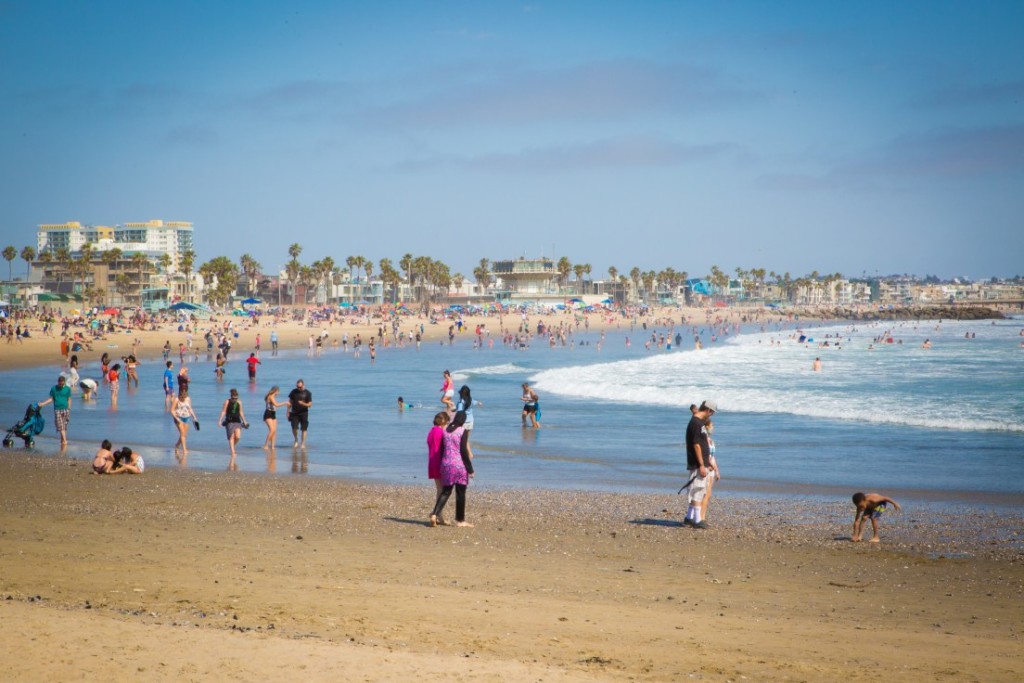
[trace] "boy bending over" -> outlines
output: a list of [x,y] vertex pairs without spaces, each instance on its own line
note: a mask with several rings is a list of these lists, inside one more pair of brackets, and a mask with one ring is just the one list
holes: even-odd
[[876,493],[868,493],[858,492],[851,497],[856,508],[853,532],[851,540],[855,542],[861,541],[865,519],[870,519],[874,536],[869,541],[875,543],[879,542],[878,527],[878,520],[884,512],[890,503],[896,511],[900,511],[900,505],[894,500]]

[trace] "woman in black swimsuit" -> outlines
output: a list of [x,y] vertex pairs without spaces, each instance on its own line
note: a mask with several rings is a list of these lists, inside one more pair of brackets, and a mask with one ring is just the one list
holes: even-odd
[[265,409],[263,415],[263,421],[267,425],[268,433],[263,448],[276,448],[276,443],[277,423],[276,408],[288,405],[287,401],[278,402],[276,399],[279,392],[279,387],[275,385],[270,390],[265,396]]

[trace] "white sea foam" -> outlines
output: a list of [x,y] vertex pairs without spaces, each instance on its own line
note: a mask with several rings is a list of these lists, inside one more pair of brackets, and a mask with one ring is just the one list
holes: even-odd
[[[722,410],[752,413],[785,413],[815,417],[944,429],[1024,432],[1024,401],[1021,397],[1024,373],[1015,325],[992,328],[983,323],[936,323],[827,326],[803,331],[816,342],[806,345],[789,338],[790,332],[743,335],[701,351],[659,353],[643,359],[540,371],[533,378],[539,391],[595,400],[685,407],[713,397]],[[874,343],[874,339],[890,328],[895,343]],[[813,358],[822,358],[823,371],[812,372]],[[932,349],[921,348],[925,338],[932,340]],[[973,330],[981,338],[964,339]],[[827,339],[830,347],[817,346]],[[833,346],[839,335],[840,348]]]
[[466,381],[474,376],[493,376],[500,375],[519,374],[525,377],[532,371],[513,363],[507,363],[505,364],[464,369],[453,371],[453,380],[458,381]]

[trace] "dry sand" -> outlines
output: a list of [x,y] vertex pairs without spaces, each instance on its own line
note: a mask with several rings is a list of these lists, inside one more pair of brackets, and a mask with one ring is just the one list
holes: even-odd
[[852,504],[806,510],[798,516],[789,501],[718,500],[706,533],[679,526],[679,497],[469,489],[469,518],[476,528],[426,527],[433,487],[374,486],[324,478],[153,469],[140,476],[94,476],[85,461],[6,452],[0,462],[0,629],[5,643],[0,661],[5,680],[308,681],[742,681],[1024,681],[1024,567],[1020,514],[993,514],[959,525],[956,516],[918,516],[912,510],[886,520],[881,545],[848,542]]

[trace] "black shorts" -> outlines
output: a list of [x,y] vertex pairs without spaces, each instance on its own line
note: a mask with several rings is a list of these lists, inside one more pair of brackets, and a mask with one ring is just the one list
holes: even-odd
[[528,413],[527,414],[531,413],[535,413],[537,409],[536,404],[525,404],[522,412]]
[[302,414],[292,414],[289,416],[289,420],[293,429],[299,429],[304,432],[308,430],[308,413],[304,413]]
[[276,411],[265,410],[263,414],[263,421],[270,419],[276,419]]

